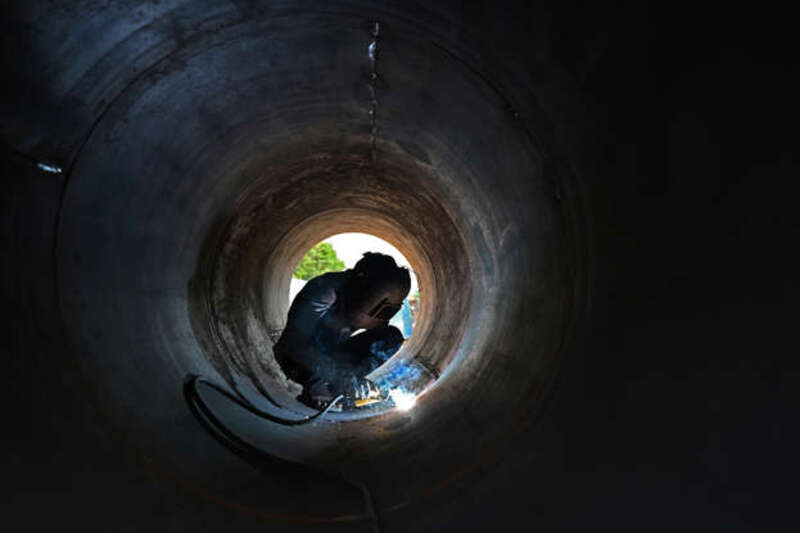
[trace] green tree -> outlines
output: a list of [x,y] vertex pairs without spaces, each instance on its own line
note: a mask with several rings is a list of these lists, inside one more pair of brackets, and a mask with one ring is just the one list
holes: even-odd
[[333,247],[329,243],[321,242],[316,245],[307,252],[301,261],[294,273],[294,277],[303,280],[308,280],[325,273],[344,270],[345,266],[344,262],[339,259]]

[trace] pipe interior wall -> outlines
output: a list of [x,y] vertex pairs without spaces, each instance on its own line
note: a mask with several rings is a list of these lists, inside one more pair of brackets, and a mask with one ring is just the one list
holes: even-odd
[[[767,55],[725,33],[717,15],[670,22],[646,7],[572,6],[568,1],[535,3],[194,0],[132,1],[7,2],[0,34],[9,97],[2,99],[2,293],[12,317],[3,322],[11,412],[8,461],[12,513],[27,529],[48,530],[78,521],[86,531],[207,529],[364,532],[373,524],[358,483],[368,486],[382,531],[517,530],[520,523],[546,531],[740,529],[778,530],[788,523],[769,510],[791,493],[780,482],[795,409],[782,355],[791,336],[797,262],[779,255],[794,239],[792,195],[764,184],[792,164],[782,97],[795,96],[776,51],[790,49],[774,31]],[[307,415],[273,358],[271,333],[284,326],[290,275],[305,250],[328,235],[361,230],[389,240],[412,262],[423,294],[420,325],[401,356],[421,358],[440,375],[411,410],[327,416],[308,425],[289,428],[264,423],[206,390],[200,393],[237,434],[275,456],[308,469],[254,469],[220,445],[194,419],[181,395],[185,376],[198,373],[238,392],[258,407],[289,418]]]
[[[390,505],[403,505],[427,485],[470,462],[474,449],[458,445],[466,441],[485,448],[506,430],[532,384],[543,388],[550,382],[575,282],[568,272],[574,242],[564,242],[563,206],[550,195],[541,164],[544,157],[484,79],[399,21],[382,20],[387,37],[379,40],[378,106],[372,109],[365,90],[370,33],[350,14],[294,15],[291,25],[277,24],[273,18],[247,20],[188,44],[131,84],[99,121],[71,173],[62,208],[58,253],[62,306],[78,354],[114,418],[122,422],[131,439],[189,477],[197,471],[194,461],[185,459],[185,435],[168,429],[172,424],[191,425],[178,385],[187,373],[212,374],[235,384],[237,377],[281,401],[287,412],[302,413],[302,406],[289,398],[267,334],[282,325],[289,274],[305,249],[333,232],[357,229],[394,240],[418,267],[424,302],[421,330],[408,351],[427,360],[443,374],[409,416],[393,412],[365,419],[335,421],[282,431],[267,425],[239,428],[277,456],[361,476],[379,469],[386,476],[373,482]],[[371,131],[369,109],[377,113],[377,136]],[[527,328],[517,327],[524,314]]]

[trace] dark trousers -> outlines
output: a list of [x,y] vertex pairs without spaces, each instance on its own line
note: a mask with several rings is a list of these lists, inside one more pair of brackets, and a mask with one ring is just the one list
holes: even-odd
[[352,386],[354,378],[358,382],[399,350],[404,339],[399,330],[390,325],[361,332],[348,338],[337,346],[333,354],[320,354],[315,361],[301,361],[283,358],[279,362],[289,378],[303,385],[304,389],[301,397],[305,398],[333,396],[346,392]]

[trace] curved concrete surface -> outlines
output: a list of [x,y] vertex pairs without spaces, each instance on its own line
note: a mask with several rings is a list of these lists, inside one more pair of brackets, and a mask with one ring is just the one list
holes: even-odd
[[[170,430],[171,424],[190,424],[178,385],[187,373],[212,374],[206,358],[230,381],[242,375],[274,398],[281,393],[267,332],[282,326],[290,272],[308,246],[334,233],[359,229],[392,240],[419,266],[421,289],[426,295],[421,329],[407,353],[420,356],[443,375],[410,415],[391,413],[348,423],[319,423],[283,432],[266,424],[247,430],[261,435],[262,447],[284,458],[336,468],[371,484],[388,507],[403,506],[506,434],[524,399],[537,396],[549,384],[576,306],[577,246],[570,196],[555,199],[550,182],[562,179],[543,167],[547,154],[501,95],[469,65],[454,59],[448,40],[389,14],[380,17],[374,66],[367,49],[376,38],[362,17],[347,13],[293,13],[287,26],[278,12],[236,21],[191,42],[130,83],[96,125],[72,170],[62,204],[57,253],[61,305],[77,353],[110,412],[143,448],[156,448],[160,460],[175,466],[185,459],[185,435]],[[180,469],[183,476],[202,476],[192,459]],[[196,286],[194,300],[186,298],[191,282]],[[380,72],[374,87],[366,73]],[[195,310],[194,330],[189,326],[190,308]],[[283,399],[287,411],[301,404]],[[195,338],[206,338],[204,354]]]
[[[41,382],[56,396],[53,431],[74,437],[50,472],[85,464],[82,475],[71,474],[73,497],[57,498],[71,521],[81,516],[87,530],[226,528],[301,531],[411,531],[482,530],[536,523],[545,530],[583,530],[599,519],[598,527],[637,531],[639,517],[609,518],[588,496],[621,474],[612,466],[650,464],[611,450],[649,424],[635,409],[617,422],[613,413],[632,367],[645,376],[664,362],[618,353],[636,326],[636,310],[623,328],[613,289],[644,275],[634,249],[610,221],[625,212],[631,228],[669,212],[667,199],[653,214],[630,205],[615,214],[609,197],[642,194],[616,186],[631,169],[612,162],[638,141],[614,78],[626,70],[618,38],[582,25],[569,29],[568,7],[513,8],[393,2],[240,2],[175,0],[145,4],[121,1],[104,6],[78,1],[51,6],[28,3],[11,8],[8,19],[20,24],[6,39],[30,61],[12,66],[18,80],[4,126],[4,160],[12,174],[36,176],[20,194],[34,207],[5,219],[41,244],[20,259],[34,265],[24,286],[40,286],[18,335],[40,328],[49,333],[15,347],[34,346],[40,370],[20,370],[20,398]],[[216,442],[194,419],[181,395],[184,377],[197,373],[224,385],[261,409],[292,418],[307,415],[272,357],[270,333],[284,326],[290,273],[306,249],[332,234],[352,231],[371,233],[392,243],[412,262],[424,297],[419,326],[401,357],[421,360],[431,371],[431,382],[412,411],[376,410],[358,416],[330,414],[308,425],[287,428],[259,420],[208,390],[201,392],[215,413],[243,438],[284,462],[253,469]],[[48,431],[19,414],[22,441]],[[78,494],[97,498],[108,487],[102,510],[88,511]],[[689,152],[689,165],[709,168],[714,154]],[[657,483],[641,501],[651,510],[662,495]],[[623,451],[659,446],[638,436]],[[654,248],[669,235],[658,229],[649,235]],[[670,518],[677,528],[695,503],[692,495],[687,511]],[[635,497],[624,488],[609,508]],[[39,162],[63,169],[48,174]]]

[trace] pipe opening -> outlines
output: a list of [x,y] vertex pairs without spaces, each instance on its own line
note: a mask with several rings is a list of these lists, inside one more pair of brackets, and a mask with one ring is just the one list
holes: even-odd
[[[340,394],[345,397],[334,409],[365,412],[391,404],[406,411],[413,406],[416,394],[437,377],[412,357],[404,359],[403,349],[412,336],[419,299],[419,289],[413,267],[403,253],[387,241],[368,233],[350,232],[327,237],[306,251],[291,275],[285,328],[270,331],[274,354],[285,374],[305,388],[306,401],[311,401],[314,394],[331,394],[327,401]],[[368,258],[371,253],[390,259],[380,271],[384,283],[397,274],[409,283],[393,292],[393,303],[375,296],[369,301],[357,302],[377,290],[377,286],[354,288],[355,272]]]
[[[405,255],[388,241],[367,233],[351,232],[337,234],[323,239],[308,250],[296,268],[290,281],[287,311],[297,295],[311,278],[324,272],[334,272],[353,268],[366,252],[375,252],[384,254],[393,258],[398,266],[408,268],[411,285],[402,309],[390,320],[390,324],[398,328],[406,339],[410,339],[414,329],[418,312],[420,297],[419,286],[415,270]],[[331,249],[319,253],[315,250],[323,244]],[[273,332],[273,336],[279,335],[280,330]]]

